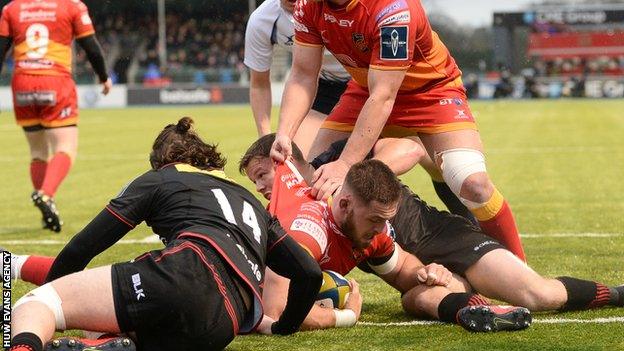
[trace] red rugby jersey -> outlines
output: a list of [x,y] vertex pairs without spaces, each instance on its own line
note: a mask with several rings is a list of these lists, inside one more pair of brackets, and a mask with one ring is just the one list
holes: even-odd
[[432,29],[419,0],[352,0],[344,6],[337,8],[327,1],[298,0],[294,11],[295,29],[295,40],[299,45],[324,46],[340,61],[356,82],[362,86],[367,87],[367,77],[369,68],[384,70],[408,70],[400,90],[423,90],[448,84],[461,85],[461,72],[446,47]]
[[331,213],[331,204],[321,201],[315,201],[310,194],[310,188],[301,177],[293,166],[282,164],[276,168],[269,211],[273,215],[277,216],[285,230],[316,259],[323,270],[331,270],[345,275],[360,263],[366,260],[374,259],[374,265],[381,265],[391,258],[395,249],[394,242],[389,233],[388,224],[384,232],[376,235],[369,246],[363,250],[353,249],[351,240],[341,232]]
[[12,37],[14,48],[15,74],[51,75],[55,76],[66,75],[71,75],[71,44],[73,39],[91,35],[95,32],[85,4],[78,0],[13,0],[4,7],[0,19],[0,36]]

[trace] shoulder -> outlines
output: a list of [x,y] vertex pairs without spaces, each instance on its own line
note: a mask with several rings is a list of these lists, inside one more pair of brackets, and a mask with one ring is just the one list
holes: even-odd
[[248,27],[251,26],[255,27],[260,26],[267,23],[272,25],[277,19],[282,11],[279,4],[279,0],[267,0],[254,10],[250,16],[248,22]]

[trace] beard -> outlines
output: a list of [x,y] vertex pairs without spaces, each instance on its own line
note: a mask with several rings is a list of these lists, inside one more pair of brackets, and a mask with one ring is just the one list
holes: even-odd
[[356,234],[354,215],[353,210],[345,216],[345,218],[341,224],[340,222],[340,227],[344,235],[351,239],[352,243],[352,247],[356,249],[362,249],[366,248],[361,246],[363,245],[355,240]]

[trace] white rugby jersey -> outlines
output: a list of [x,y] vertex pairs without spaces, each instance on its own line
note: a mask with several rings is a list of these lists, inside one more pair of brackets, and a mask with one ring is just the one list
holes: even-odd
[[[265,72],[269,70],[272,62],[274,44],[280,46],[291,52],[294,36],[294,24],[292,14],[282,8],[279,0],[266,0],[252,13],[248,21],[245,37],[245,43],[244,64],[248,67],[256,71]],[[350,79],[350,75],[346,72],[340,63],[334,58],[332,54],[325,50],[324,54],[323,63],[320,74],[322,78],[332,81],[346,81]]]

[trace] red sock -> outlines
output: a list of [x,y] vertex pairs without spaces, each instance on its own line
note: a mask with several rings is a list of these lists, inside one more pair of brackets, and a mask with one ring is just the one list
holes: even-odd
[[51,197],[55,195],[58,187],[68,173],[71,167],[71,158],[66,153],[62,152],[57,152],[52,158],[48,164],[44,180],[41,189],[43,193]]
[[55,259],[55,257],[37,256],[32,255],[24,263],[22,267],[20,272],[20,276],[21,280],[40,286],[43,285],[48,274]]
[[610,289],[606,286],[600,283],[596,283],[596,295],[594,299],[590,303],[588,307],[589,309],[598,308],[607,305],[610,301],[611,296]]
[[491,301],[483,296],[478,294],[473,294],[468,301],[467,306],[487,305],[491,305]]
[[35,190],[41,189],[45,176],[46,172],[47,162],[39,159],[32,159],[30,166],[30,175],[33,186]]
[[513,214],[506,200],[504,200],[500,209],[494,217],[484,221],[479,221],[481,227],[484,233],[498,241],[521,260],[526,261],[526,257],[522,245]]

